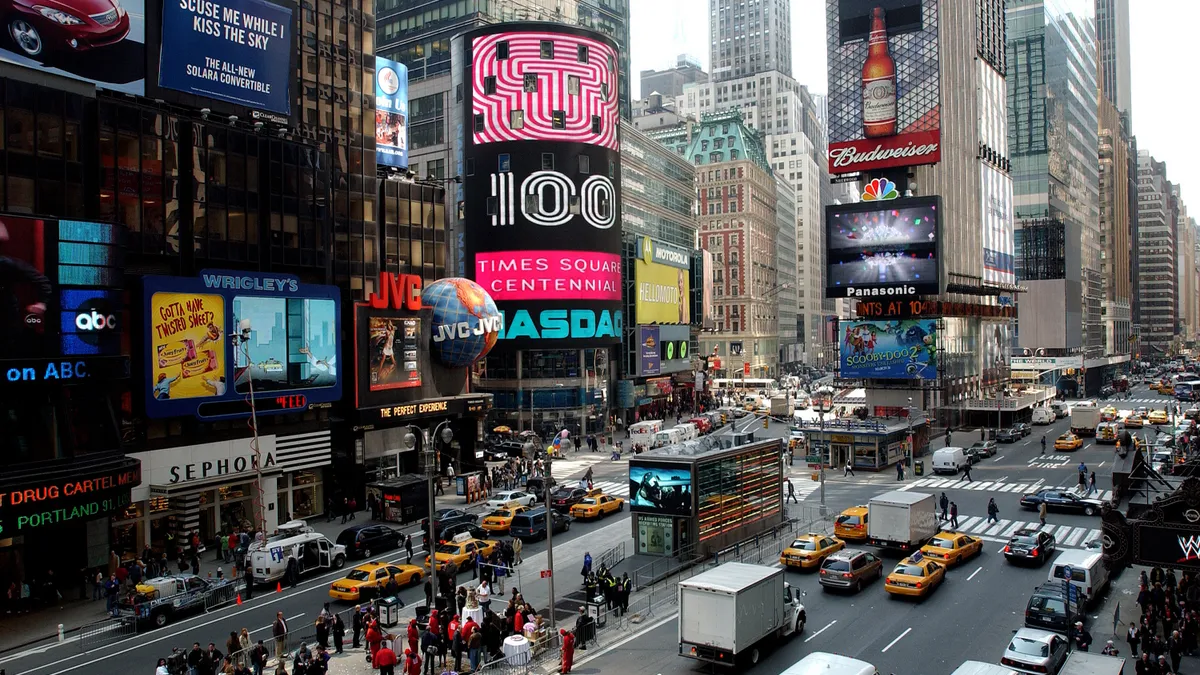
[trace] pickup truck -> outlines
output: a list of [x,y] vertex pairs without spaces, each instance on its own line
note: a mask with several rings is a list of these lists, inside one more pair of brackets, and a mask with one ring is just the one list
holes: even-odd
[[206,579],[190,573],[152,578],[137,585],[132,594],[118,607],[123,615],[132,617],[140,623],[150,623],[156,628],[163,627],[176,618],[205,611],[210,608],[234,602],[242,585],[238,582],[224,579]]
[[911,492],[891,491],[872,498],[868,503],[868,543],[877,547],[896,550],[906,554],[919,549],[939,531],[934,495]]
[[806,621],[806,612],[799,600],[800,593],[793,590],[785,580],[785,571],[779,568],[730,562],[681,582],[678,586],[679,620],[679,655],[730,668],[741,663],[742,668],[758,663],[763,648],[781,638],[802,632]]

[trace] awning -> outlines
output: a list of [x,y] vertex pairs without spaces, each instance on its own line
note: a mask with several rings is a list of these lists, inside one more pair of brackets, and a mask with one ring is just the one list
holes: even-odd
[[[179,497],[195,494],[210,489],[228,484],[254,480],[258,476],[253,471],[244,473],[223,474],[201,479],[177,483],[161,484],[150,484],[149,493],[151,497]],[[262,471],[262,477],[276,477],[283,474],[283,470],[276,466],[272,466]]]

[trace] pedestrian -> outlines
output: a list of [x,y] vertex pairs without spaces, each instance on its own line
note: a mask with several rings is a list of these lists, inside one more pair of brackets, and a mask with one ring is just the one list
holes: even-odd
[[418,654],[415,650],[406,650],[404,667],[403,671],[404,675],[420,675],[421,671],[421,660]]
[[275,642],[275,650],[277,657],[282,658],[287,655],[287,638],[288,630],[286,622],[284,618],[283,612],[279,611],[273,624],[272,628],[272,632]]
[[189,675],[199,675],[200,669],[200,665],[204,658],[204,653],[200,646],[199,642],[194,642],[192,649],[188,652],[186,660],[188,668]]
[[424,584],[424,593],[426,601],[426,606],[430,608],[434,608],[434,600],[433,602],[434,590],[432,578],[427,578]]
[[407,558],[407,564],[411,564],[413,556],[413,552],[412,535],[410,534],[405,536],[404,543],[404,548]]
[[251,651],[250,656],[250,665],[253,675],[262,675],[269,659],[269,651],[265,646],[263,640],[259,639]]
[[785,500],[785,505],[789,500],[794,503],[799,503],[796,497],[794,485],[789,477],[785,479],[787,487],[787,497]]
[[1138,644],[1140,640],[1140,635],[1139,628],[1136,622],[1130,621],[1128,625],[1127,637],[1127,641],[1130,647],[1132,656],[1136,659],[1138,655]]
[[1077,492],[1080,494],[1086,494],[1087,490],[1087,474],[1083,472],[1080,472],[1077,477]]
[[512,541],[512,547],[515,564],[516,565],[522,564],[523,560],[521,553],[523,543],[521,539],[514,537]]
[[389,644],[382,646],[376,654],[372,663],[373,667],[378,669],[381,675],[394,675],[394,668],[398,661],[397,656]]
[[1178,673],[1181,661],[1185,648],[1183,640],[1178,630],[1172,632],[1167,645],[1173,672]]
[[491,589],[489,583],[485,580],[479,584],[476,590],[476,594],[481,607],[483,608],[485,615],[490,611],[491,597]]
[[564,629],[560,629],[560,634],[562,639],[560,669],[559,672],[564,675],[570,673],[572,669],[575,646],[575,641],[574,634]]
[[255,581],[252,566],[248,564],[244,568],[243,573],[245,600],[250,600],[253,596],[253,588]]
[[[483,642],[482,632],[477,626],[470,633],[467,639],[468,653],[468,657],[472,672],[478,671],[480,665]],[[476,626],[474,620],[469,618],[467,626]]]
[[952,430],[949,426],[947,428],[945,440],[945,447],[949,447],[952,442],[951,437],[952,439]]
[[853,467],[852,462],[848,460],[845,465],[844,472],[843,476],[846,477],[848,475],[852,476],[855,475]]
[[352,647],[357,649],[360,645],[360,635],[363,629],[363,614],[361,605],[356,605],[353,611],[352,620]]
[[1102,650],[1101,654],[1103,655],[1115,657],[1119,656],[1119,652],[1115,646],[1113,640],[1108,640],[1105,647]]
[[958,508],[955,502],[951,501],[949,510],[950,514],[950,523],[952,528],[956,529],[959,527],[958,520]]
[[1096,475],[1094,471],[1090,472],[1088,487],[1088,495],[1097,492],[1096,483]]
[[315,622],[315,633],[318,645],[324,648],[328,648],[328,644],[330,635],[329,625],[324,614],[318,616]]
[[1041,448],[1040,455],[1045,455],[1047,443],[1046,435],[1044,433],[1041,439]]
[[1074,639],[1076,650],[1087,652],[1092,642],[1092,637],[1089,632],[1085,629],[1082,621],[1076,621],[1075,626]]
[[987,505],[988,523],[999,522],[998,513],[998,507],[993,497]]
[[1038,508],[1040,525],[1045,526],[1046,524],[1047,506],[1044,500],[1039,505],[1039,510]]
[[948,511],[949,501],[945,492],[943,491],[940,496],[939,503],[941,510],[939,518],[940,521],[948,521]]
[[425,665],[424,671],[425,675],[434,675],[434,667],[436,658],[439,652],[440,638],[438,635],[427,627],[423,633],[420,640],[422,657]]
[[897,479],[899,481],[903,481],[904,477],[904,466],[903,459],[897,461],[896,465]]
[[960,481],[965,479],[968,482],[973,482],[971,475],[972,466],[969,458],[962,470],[962,476],[960,477]]
[[586,643],[592,636],[592,619],[587,615],[584,607],[580,607],[574,632],[578,643],[578,649],[586,651]]

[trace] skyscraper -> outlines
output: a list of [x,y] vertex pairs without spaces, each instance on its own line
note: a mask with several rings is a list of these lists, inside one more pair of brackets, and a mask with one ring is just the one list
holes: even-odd
[[1177,244],[1174,186],[1168,181],[1166,163],[1155,160],[1148,150],[1140,150],[1138,156],[1138,186],[1139,198],[1138,221],[1138,312],[1135,318],[1141,354],[1150,356],[1166,352],[1174,336],[1178,319]]
[[721,82],[767,71],[778,71],[790,78],[792,71],[790,32],[790,0],[764,0],[748,3],[743,0],[710,0],[710,68],[712,81]]
[[1117,108],[1121,114],[1131,115],[1131,77],[1129,0],[1095,0],[1096,27],[1099,46],[1099,62],[1102,67],[1103,87],[1104,94]]

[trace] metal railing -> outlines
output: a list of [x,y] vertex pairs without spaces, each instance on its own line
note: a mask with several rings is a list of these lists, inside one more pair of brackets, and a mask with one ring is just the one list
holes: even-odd
[[113,617],[81,626],[77,629],[80,648],[82,652],[87,652],[107,645],[133,635],[137,634],[137,621],[132,617],[122,616],[124,617]]
[[600,554],[596,561],[598,566],[603,566],[607,569],[612,570],[616,565],[624,560],[626,556],[624,541],[607,550]]
[[245,582],[243,578],[238,578],[229,583],[215,588],[207,593],[205,597],[204,607],[206,612],[223,605],[235,602],[245,590]]
[[[498,675],[525,675],[529,673],[543,673],[548,664],[558,663],[561,657],[561,636],[556,632],[547,630],[545,634],[536,640],[531,641],[530,649],[527,653],[510,656],[503,656],[481,663],[477,672]],[[576,651],[576,659],[581,656],[580,652]],[[595,633],[599,636],[599,628]]]
[[676,569],[687,567],[694,564],[700,559],[694,545],[687,545],[677,551],[674,556],[660,558],[633,571],[631,578],[635,591],[655,583],[659,580],[674,573]]

